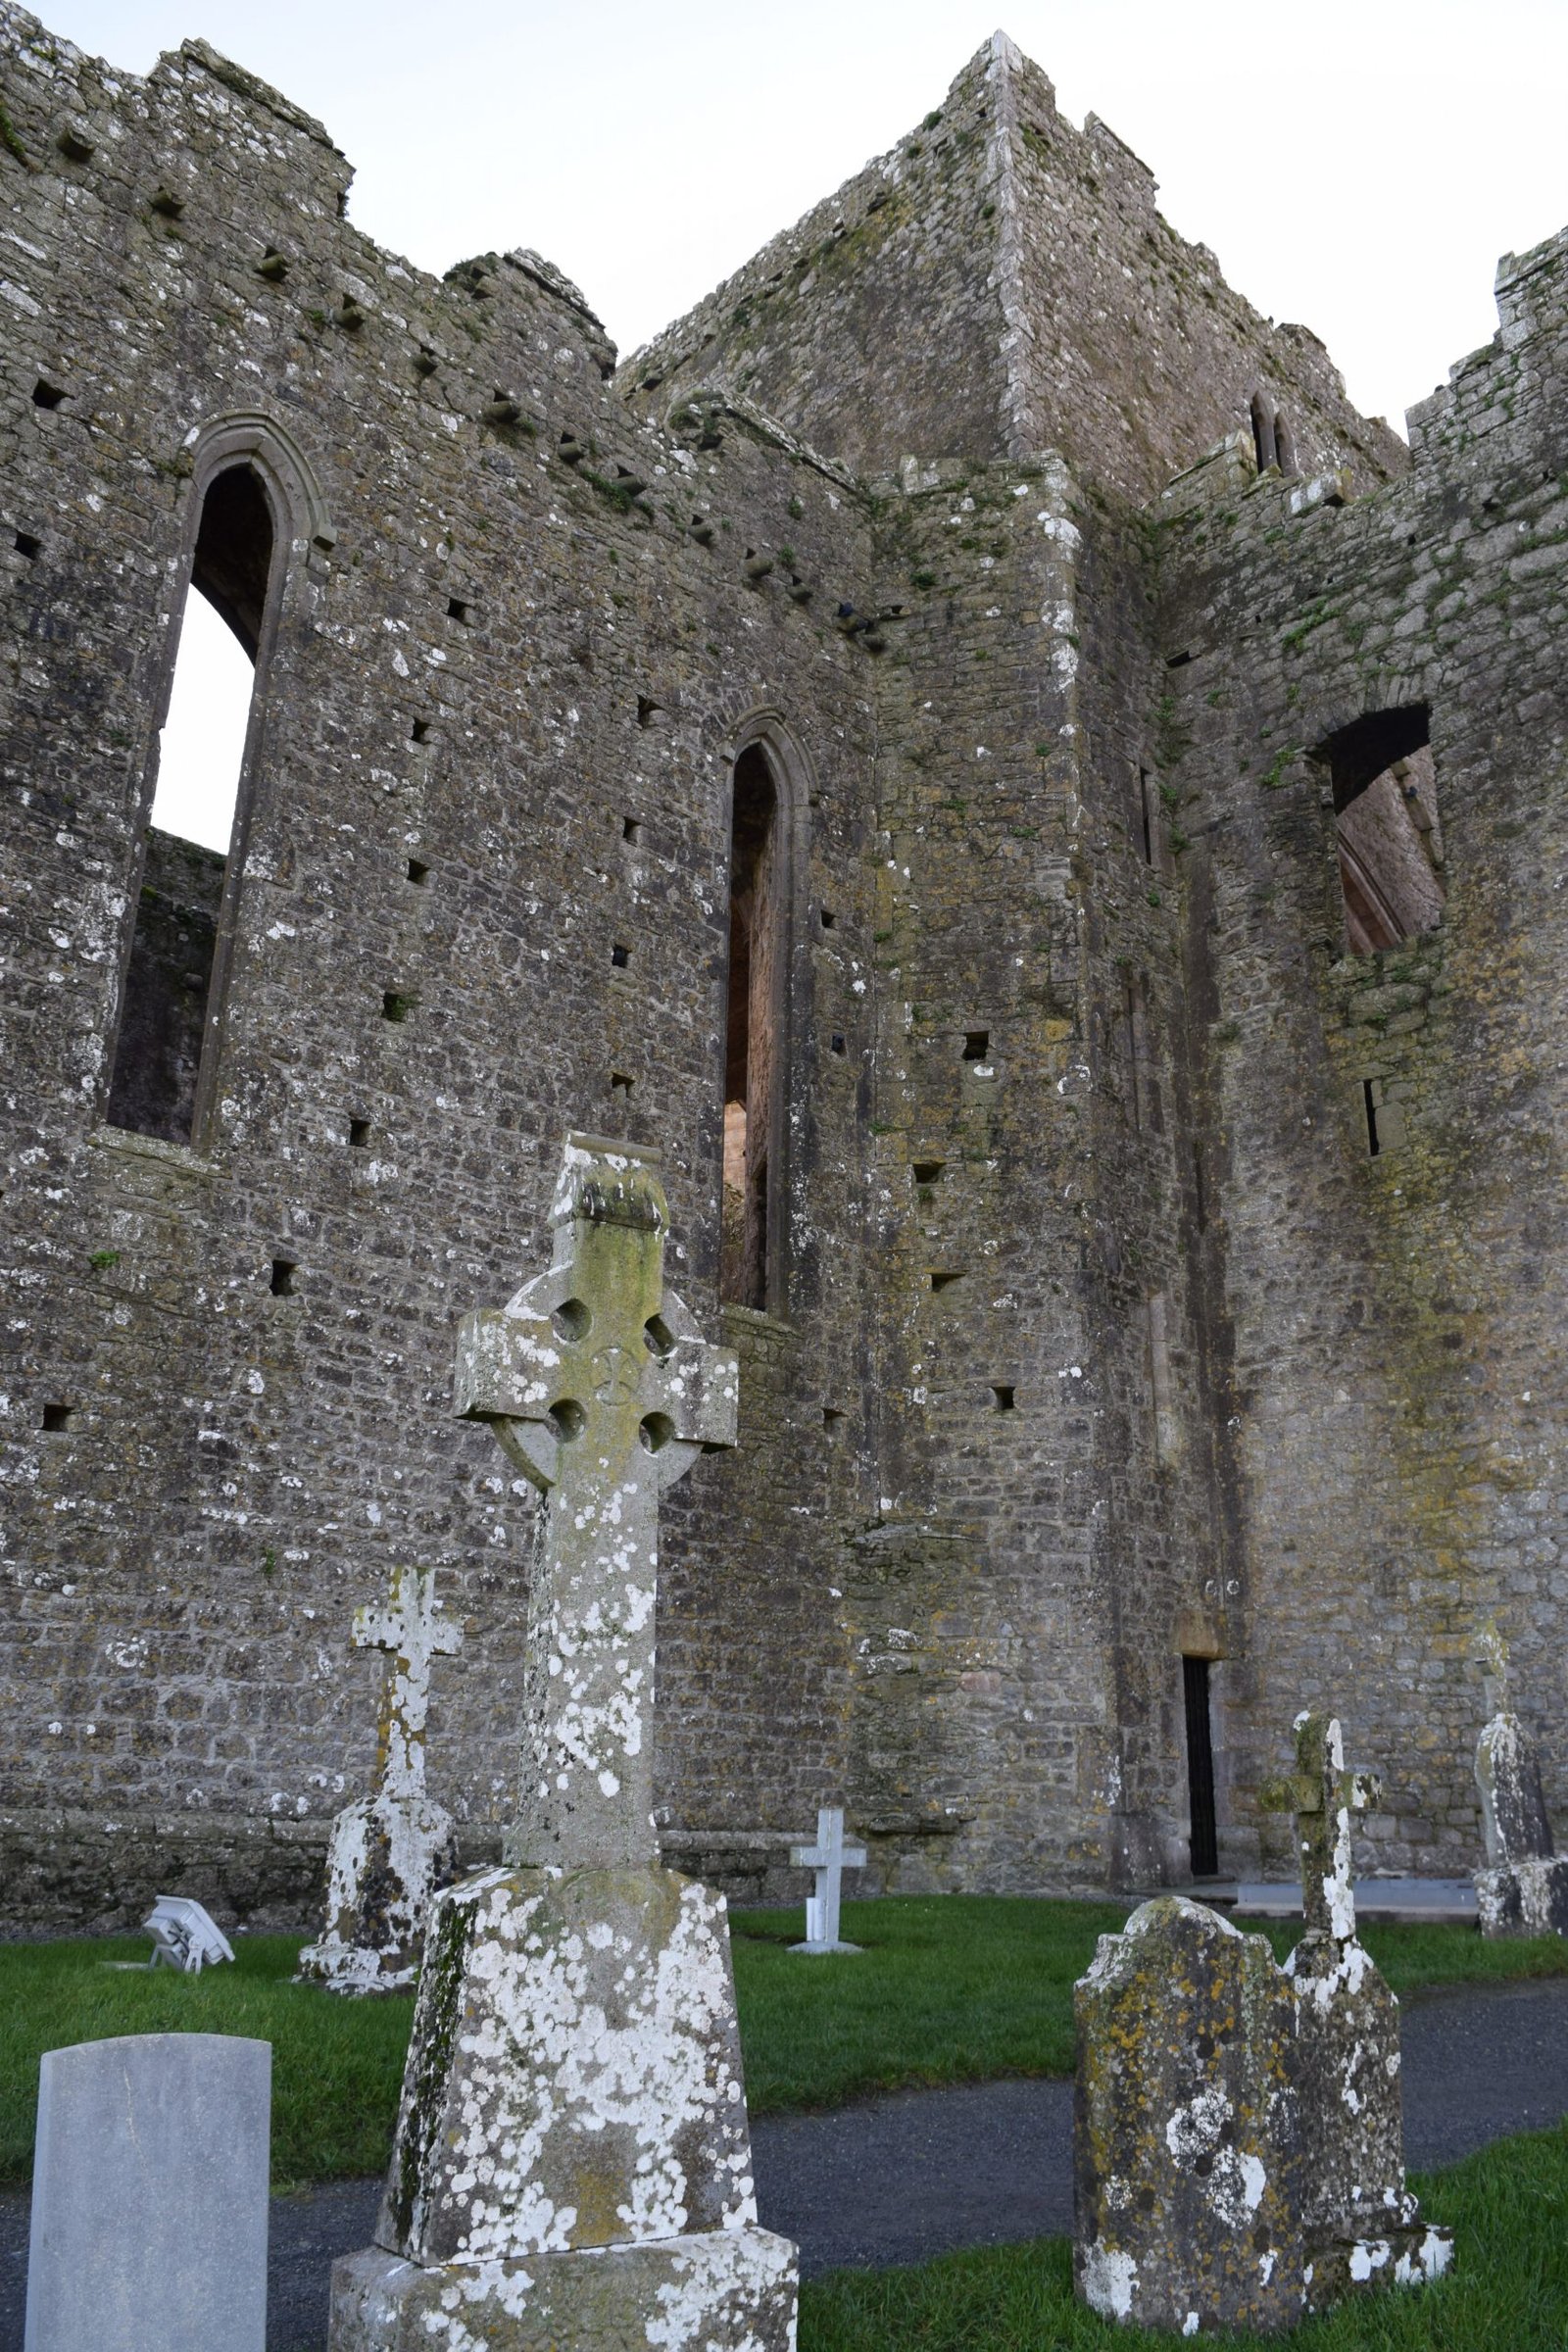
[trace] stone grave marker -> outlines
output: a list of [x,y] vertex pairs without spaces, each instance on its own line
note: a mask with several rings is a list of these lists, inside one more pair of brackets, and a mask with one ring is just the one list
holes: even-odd
[[1194,2333],[1223,2327],[1280,2328],[1364,2285],[1425,2283],[1451,2265],[1451,2234],[1422,2223],[1403,2171],[1397,2003],[1356,1936],[1351,1870],[1351,1815],[1378,1800],[1374,1776],[1346,1770],[1339,1722],[1303,1712],[1296,1721],[1296,1772],[1262,1791],[1264,1806],[1295,1813],[1306,1931],[1282,1971],[1266,1941],[1179,1897],[1145,1904],[1120,1937],[1104,1937],[1076,1994],[1079,2045],[1075,2121],[1075,2278],[1080,2296],[1108,2317]]
[[1482,1637],[1489,1669],[1487,1698],[1494,1711],[1478,1741],[1475,1771],[1480,1793],[1487,1867],[1474,1875],[1482,1932],[1491,1936],[1568,1933],[1568,1856],[1557,1857],[1542,1787],[1539,1758],[1528,1731],[1508,1705],[1508,1651],[1494,1624]]
[[374,1788],[369,1795],[341,1810],[334,1821],[328,1851],[326,1917],[322,1936],[300,1953],[300,1977],[344,1993],[361,1994],[398,1988],[414,1982],[430,1896],[454,1878],[458,1861],[456,1829],[449,1814],[427,1795],[424,1779],[424,1744],[432,1660],[461,1649],[461,1631],[440,1618],[432,1571],[403,1565],[394,1570],[387,1604],[358,1608],[353,1621],[353,1642],[387,1652],[380,1710]]
[[739,1377],[733,1354],[707,1344],[662,1278],[666,1205],[651,1153],[572,1136],[553,1201],[553,1264],[501,1309],[467,1316],[460,1333],[456,1410],[484,1421],[547,1499],[532,1584],[519,1804],[503,1864],[435,1897],[389,2178],[374,2246],[335,2266],[331,2352],[463,2352],[657,2344],[674,2352],[785,2352],[795,2341],[795,2248],[757,2225],[724,1902],[660,1865],[653,1816],[653,1714],[660,1494],[709,1446],[734,1444]]
[[1295,1813],[1306,1930],[1285,1965],[1297,2001],[1297,2075],[1301,2149],[1300,2216],[1305,2241],[1307,2302],[1323,2309],[1355,2287],[1388,2279],[1408,2285],[1442,2275],[1451,2261],[1451,2235],[1422,2224],[1416,2200],[1404,2184],[1398,2002],[1357,1936],[1351,1852],[1352,1815],[1375,1805],[1381,1792],[1375,1775],[1346,1769],[1340,1722],[1303,1711],[1296,1720],[1296,1772],[1260,1792],[1265,1808]]
[[1077,2057],[1074,2127],[1075,2285],[1080,2297],[1106,2318],[1190,2334],[1229,2326],[1274,2330],[1295,2324],[1305,2306],[1298,2123],[1295,2083],[1295,2002],[1265,1936],[1244,1935],[1215,1911],[1178,1895],[1144,1903],[1119,1936],[1101,1936],[1095,1961],[1076,1988]]
[[858,1952],[862,1947],[840,1940],[841,1885],[844,1868],[862,1869],[866,1861],[865,1847],[844,1844],[844,1809],[819,1807],[815,1844],[794,1844],[789,1851],[792,1867],[812,1869],[815,1874],[815,1891],[807,1899],[807,1939],[788,1948],[811,1954]]
[[174,2033],[96,2041],[48,2052],[41,2061],[24,2340],[25,2352],[265,2352],[270,2075],[270,2043],[213,2034]]

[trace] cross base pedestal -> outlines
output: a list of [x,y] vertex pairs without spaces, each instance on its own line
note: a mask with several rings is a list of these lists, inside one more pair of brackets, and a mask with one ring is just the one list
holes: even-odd
[[1527,1858],[1474,1874],[1481,1929],[1487,1936],[1532,1936],[1551,1934],[1568,1935],[1568,1855]]
[[422,1944],[426,1906],[432,1890],[450,1882],[458,1866],[457,1834],[451,1815],[421,1792],[398,1797],[384,1789],[344,1809],[334,1820],[328,1851],[326,1925],[322,1937],[300,1952],[298,1981],[318,1983],[334,1991],[355,1995],[407,1988],[415,1980]]
[[335,2352],[560,2352],[560,2346],[630,2347],[656,2342],[663,2352],[793,2352],[797,2283],[795,2247],[775,2233],[751,2226],[624,2246],[537,2254],[504,2260],[420,2267],[375,2247],[339,2259],[332,2275],[330,2340]]

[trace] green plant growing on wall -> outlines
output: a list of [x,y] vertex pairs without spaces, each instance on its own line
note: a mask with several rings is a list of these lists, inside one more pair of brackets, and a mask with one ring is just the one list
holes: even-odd
[[1264,789],[1273,790],[1280,788],[1285,778],[1286,772],[1303,754],[1303,746],[1286,744],[1274,757],[1268,767],[1263,772],[1261,782]]
[[1182,722],[1179,704],[1175,696],[1166,693],[1156,707],[1152,735],[1156,766],[1169,768],[1178,765],[1191,747],[1192,738]]
[[32,171],[34,167],[22,143],[4,104],[0,104],[0,143],[25,170]]
[[118,1265],[121,1261],[121,1252],[114,1250],[101,1250],[90,1253],[88,1264],[95,1270],[105,1270]]

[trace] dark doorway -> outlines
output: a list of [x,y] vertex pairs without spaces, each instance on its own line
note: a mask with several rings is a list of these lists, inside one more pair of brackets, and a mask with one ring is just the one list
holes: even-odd
[[[223,906],[242,825],[238,820],[243,749],[275,547],[271,510],[259,476],[247,464],[219,472],[204,497],[172,696],[166,745],[183,713],[194,710],[203,749],[212,741],[213,772],[175,777],[173,761],[161,778],[146,829],[139,895],[122,1002],[106,1118],[115,1126],[180,1145],[192,1142],[204,1051],[215,1022]],[[213,653],[214,615],[238,642],[244,662],[221,677],[222,637]],[[205,600],[210,615],[193,613],[192,595]]]
[[783,900],[779,833],[779,797],[768,758],[756,743],[742,752],[734,769],[730,883],[729,960],[726,1037],[721,1257],[721,1296],[735,1302],[764,1310],[777,1293],[776,1269],[770,1262],[770,1153],[773,1149],[783,978]]
[[1206,1879],[1218,1876],[1217,1837],[1210,1704],[1210,1659],[1199,1656],[1183,1656],[1183,1668],[1191,1826],[1191,1868],[1194,1879]]

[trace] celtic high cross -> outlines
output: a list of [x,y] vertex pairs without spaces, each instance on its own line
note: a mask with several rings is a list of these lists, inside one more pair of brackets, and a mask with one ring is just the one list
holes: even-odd
[[462,1416],[489,1420],[507,1453],[547,1498],[530,1597],[526,1711],[517,1818],[507,1842],[508,1863],[600,1869],[657,1865],[652,1740],[660,1495],[707,1448],[735,1444],[739,1382],[734,1352],[710,1345],[662,1278],[667,1210],[654,1153],[574,1134],[568,1138],[552,1209],[553,1262],[501,1308],[466,1315],[460,1330],[454,1409]]

